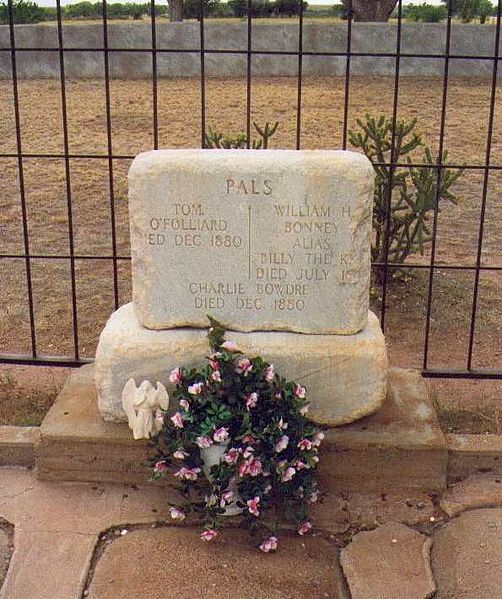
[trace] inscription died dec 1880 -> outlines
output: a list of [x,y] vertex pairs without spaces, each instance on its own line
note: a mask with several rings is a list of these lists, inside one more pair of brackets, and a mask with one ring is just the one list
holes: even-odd
[[366,326],[369,296],[371,211],[374,173],[371,164],[363,155],[341,151],[229,150],[161,150],[140,154],[134,161],[129,172],[129,197],[130,205],[134,304],[140,323],[149,328],[160,329],[184,326],[205,327],[208,313],[235,330],[280,330],[324,334],[353,334]]

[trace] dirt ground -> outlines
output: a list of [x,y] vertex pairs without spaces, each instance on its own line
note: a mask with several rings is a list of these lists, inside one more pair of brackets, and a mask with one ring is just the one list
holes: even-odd
[[[31,254],[69,255],[67,193],[64,159],[24,158],[24,178]],[[428,367],[441,369],[466,368],[474,271],[440,268],[435,273]],[[110,184],[107,158],[80,159],[69,160],[75,254],[85,256],[111,255]],[[71,356],[73,349],[70,264],[64,259],[34,259],[32,269],[38,354]],[[452,163],[483,165],[485,160],[491,83],[488,79],[454,78],[449,83],[446,112],[445,147]],[[406,282],[393,284],[388,297],[386,332],[392,365],[422,368],[428,279],[427,271],[414,268]],[[475,265],[483,184],[483,170],[466,170],[454,189],[460,201],[458,206],[445,205],[439,219],[436,262],[447,265]],[[63,147],[60,86],[56,80],[19,81],[22,149],[27,153],[60,153]],[[130,156],[153,146],[151,81],[111,81],[111,117],[114,154]],[[302,148],[339,148],[342,144],[344,79],[336,77],[305,77],[302,93]],[[75,266],[80,356],[93,357],[100,330],[114,308],[111,260],[76,260]],[[200,88],[199,80],[177,79],[158,81],[159,147],[195,147],[201,145]],[[104,81],[93,80],[67,81],[69,149],[72,154],[106,154],[107,146]],[[0,353],[29,353],[30,341],[25,265],[22,259],[0,259]],[[281,124],[271,146],[278,148],[295,147],[297,86],[295,78],[265,78],[252,81],[252,118],[259,123],[278,120]],[[473,367],[502,369],[501,324],[501,272],[491,271],[481,273]],[[402,77],[399,92],[399,117],[417,117],[419,130],[434,149],[438,147],[442,94],[442,79]],[[246,128],[246,82],[241,79],[210,79],[206,88],[206,125],[234,134]],[[1,157],[0,200],[0,254],[23,253],[23,241],[17,159]],[[483,410],[502,405],[502,390],[496,382],[434,381],[431,389],[440,404]],[[386,77],[352,77],[349,100],[349,129],[366,112],[391,114],[394,80]],[[501,266],[502,235],[500,221],[502,198],[498,190],[502,180],[502,172],[494,171],[489,176],[482,256],[482,265]],[[118,256],[129,256],[126,172],[131,160],[113,160],[113,180]],[[0,153],[16,152],[16,138],[11,81],[1,81],[0,86]],[[39,368],[31,376],[24,367],[3,367],[1,372],[22,389],[26,376],[36,381],[27,383],[30,389],[42,382],[49,389],[60,387],[65,371],[53,371],[46,375]],[[131,300],[130,261],[118,260],[119,304]],[[497,106],[490,163],[502,165],[502,123]],[[0,385],[3,397],[0,422],[14,419],[12,383]],[[420,265],[428,263],[428,255],[411,259]],[[381,309],[376,299],[374,309]]]

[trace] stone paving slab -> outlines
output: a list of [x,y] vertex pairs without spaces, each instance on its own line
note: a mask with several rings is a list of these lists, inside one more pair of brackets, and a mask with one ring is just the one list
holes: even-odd
[[309,599],[345,599],[343,588],[343,577],[339,569],[337,548],[323,538],[310,536],[300,539],[297,535],[280,536],[277,554],[264,554],[249,545],[247,531],[225,530],[219,539],[210,543],[200,541],[197,529],[168,527],[161,529],[135,530],[111,543],[98,562],[89,589],[88,599],[136,599],[144,595],[152,599],[192,599],[196,597],[207,599]]
[[408,527],[394,522],[383,525],[372,531],[364,531],[357,534],[352,541],[341,553],[341,564],[349,586],[352,599],[426,599],[433,596],[436,589],[430,566],[429,555],[432,540]]
[[433,547],[431,554],[433,571],[438,587],[437,599],[498,599],[502,597],[502,508],[473,510],[463,513],[434,534]]
[[451,517],[469,509],[487,507],[502,506],[502,475],[494,473],[488,473],[484,474],[475,474],[449,488],[443,495],[440,502],[441,508]]

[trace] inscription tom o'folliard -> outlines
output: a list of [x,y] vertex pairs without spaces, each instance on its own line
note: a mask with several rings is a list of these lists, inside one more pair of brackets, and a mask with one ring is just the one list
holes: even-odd
[[129,173],[129,188],[134,306],[140,323],[147,328],[161,329],[185,326],[206,327],[208,313],[234,330],[283,330],[322,334],[353,334],[363,329],[367,323],[369,298],[371,211],[373,196],[374,172],[371,163],[361,154],[342,151],[232,150],[160,150],[141,154],[134,160]]

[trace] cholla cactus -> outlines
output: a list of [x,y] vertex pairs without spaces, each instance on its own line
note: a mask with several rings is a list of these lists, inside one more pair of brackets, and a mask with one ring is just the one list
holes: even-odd
[[[457,204],[456,196],[450,192],[450,188],[462,174],[463,169],[442,168],[438,193],[437,189],[437,169],[433,166],[439,162],[439,158],[434,159],[430,148],[425,146],[421,136],[415,132],[416,120],[399,120],[396,125],[393,156],[391,161],[392,139],[392,120],[382,115],[376,119],[367,113],[365,120],[357,119],[359,130],[349,131],[349,140],[352,146],[361,149],[374,165],[376,174],[373,213],[372,261],[377,262],[385,262],[387,210],[390,193],[390,221],[388,226],[389,236],[387,259],[389,263],[403,263],[409,255],[418,252],[423,255],[426,244],[432,240],[432,218],[437,196],[439,206],[444,199]],[[395,167],[393,173],[389,162],[413,164],[410,155],[420,147],[423,152],[422,161],[423,167]],[[443,153],[441,164],[447,163],[447,152]],[[393,269],[395,274],[399,274],[398,269]]]
[[[247,137],[245,133],[240,133],[235,136],[228,135],[215,131],[210,126],[208,131],[205,135],[205,147],[209,149],[245,149],[247,146]],[[276,122],[272,125],[267,121],[263,127],[259,127],[254,121],[253,125],[259,137],[251,140],[250,146],[254,149],[267,149],[271,137],[276,133],[279,123],[280,122]]]

